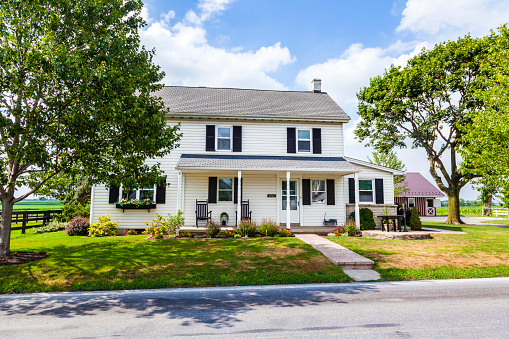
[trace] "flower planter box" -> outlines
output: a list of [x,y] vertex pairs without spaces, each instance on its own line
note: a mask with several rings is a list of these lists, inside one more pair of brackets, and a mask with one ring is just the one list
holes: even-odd
[[143,210],[146,209],[148,213],[151,210],[149,209],[154,209],[156,208],[156,204],[143,205],[125,204],[124,205],[116,204],[116,208],[119,208],[123,210],[123,213],[125,209],[139,209]]

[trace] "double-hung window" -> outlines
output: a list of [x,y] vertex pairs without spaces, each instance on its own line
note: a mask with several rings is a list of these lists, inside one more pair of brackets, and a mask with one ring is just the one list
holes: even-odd
[[373,190],[373,180],[359,180],[359,201],[362,202],[373,202],[373,195],[374,197]]
[[130,200],[132,199],[136,199],[140,201],[144,201],[142,200],[148,199],[154,203],[155,199],[154,187],[149,187],[147,188],[139,189],[127,191],[128,190],[122,190],[122,199]]
[[218,201],[232,202],[233,200],[233,190],[234,180],[231,178],[219,178],[218,181]]
[[217,127],[217,139],[216,150],[224,150],[229,151],[231,150],[232,140],[232,128],[230,127]]
[[297,146],[298,152],[310,152],[311,148],[311,131],[308,129],[304,130],[297,130]]
[[322,204],[326,203],[326,189],[325,180],[312,180],[311,183],[312,199],[312,203],[315,204]]

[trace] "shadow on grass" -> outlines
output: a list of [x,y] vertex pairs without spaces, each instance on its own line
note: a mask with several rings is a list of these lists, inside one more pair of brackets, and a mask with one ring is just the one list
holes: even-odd
[[104,312],[125,313],[134,313],[137,318],[148,318],[164,316],[168,319],[180,320],[180,326],[189,326],[193,324],[204,324],[209,327],[217,329],[231,327],[238,323],[242,322],[240,316],[259,307],[287,308],[292,307],[304,307],[328,303],[348,303],[348,295],[363,293],[377,293],[378,289],[375,285],[365,284],[349,284],[343,285],[305,286],[283,286],[263,287],[195,289],[185,290],[180,289],[168,290],[158,290],[105,292],[67,293],[48,295],[36,295],[0,296],[0,313],[7,316],[21,313],[28,317],[35,316],[45,316],[55,318],[70,318],[82,316],[100,315]]

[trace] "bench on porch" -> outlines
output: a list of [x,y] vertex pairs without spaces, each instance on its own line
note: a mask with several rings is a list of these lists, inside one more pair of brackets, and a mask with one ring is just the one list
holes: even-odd
[[[242,220],[247,219],[251,221],[252,217],[251,218],[252,212],[251,210],[250,212],[249,201],[250,200],[242,200],[241,203],[241,216],[240,220]],[[238,218],[238,211],[236,211],[236,221]]]
[[207,223],[211,221],[211,213],[213,212],[208,210],[208,200],[196,200],[196,208],[195,212],[196,216],[196,226],[198,226],[198,221],[201,220],[207,220]]

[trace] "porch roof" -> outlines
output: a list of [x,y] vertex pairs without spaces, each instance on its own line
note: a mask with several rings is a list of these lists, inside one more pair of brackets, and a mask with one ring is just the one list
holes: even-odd
[[288,171],[311,172],[335,172],[347,174],[360,172],[359,168],[342,157],[326,157],[304,156],[269,156],[247,155],[216,155],[182,154],[176,166],[177,169],[216,170],[245,170],[268,171]]

